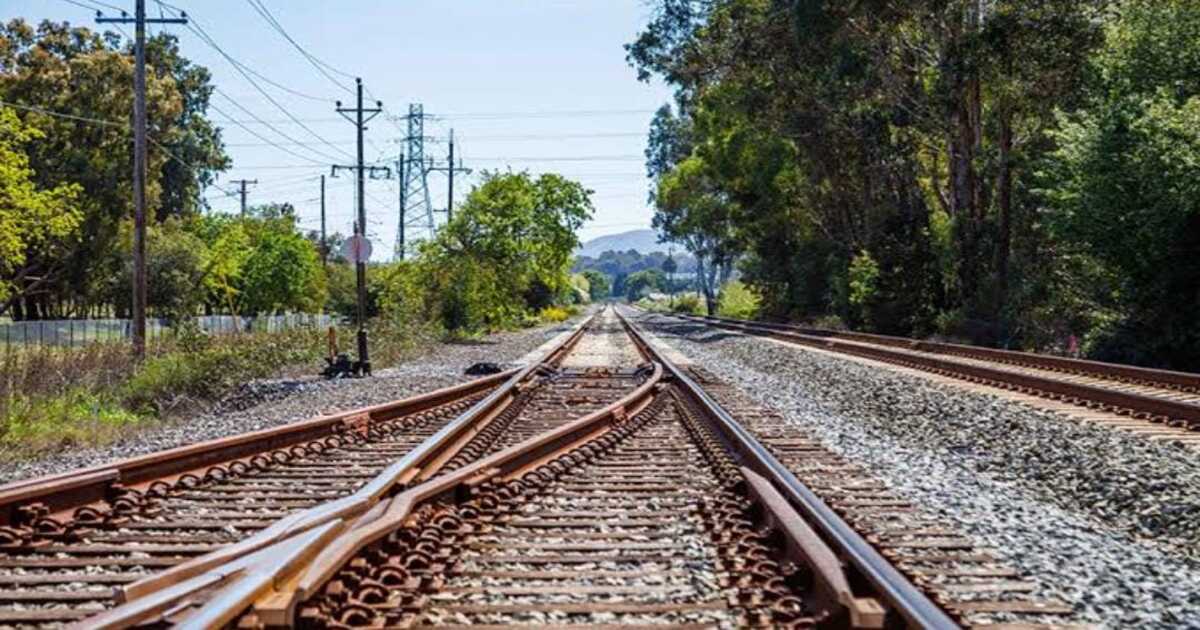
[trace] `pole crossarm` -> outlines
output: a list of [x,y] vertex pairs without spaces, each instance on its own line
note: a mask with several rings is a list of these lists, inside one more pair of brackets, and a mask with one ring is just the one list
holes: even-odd
[[[392,178],[392,171],[390,167],[382,166],[363,166],[362,168],[365,172],[366,176],[374,180],[386,180]],[[356,165],[331,165],[331,177],[338,177],[338,171],[350,171],[354,172],[358,171],[360,167]]]

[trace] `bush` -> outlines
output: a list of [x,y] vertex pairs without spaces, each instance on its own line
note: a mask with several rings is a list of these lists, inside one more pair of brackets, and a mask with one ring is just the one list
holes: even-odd
[[753,292],[743,283],[737,280],[730,280],[722,289],[717,309],[718,316],[738,319],[753,319],[758,315],[760,301],[757,295]]
[[684,293],[675,297],[673,304],[669,302],[671,312],[684,313],[699,315],[704,313],[704,305],[698,294],[692,293]]
[[544,322],[555,323],[560,323],[570,318],[574,314],[565,307],[555,306],[551,306],[542,309],[539,314],[539,319]]

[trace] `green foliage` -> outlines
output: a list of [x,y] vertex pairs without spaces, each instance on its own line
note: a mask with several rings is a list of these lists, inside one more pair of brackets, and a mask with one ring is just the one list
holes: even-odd
[[573,314],[572,310],[564,307],[553,306],[544,308],[539,312],[538,316],[541,321],[551,323],[560,323],[565,321],[570,318]]
[[[204,300],[214,310],[251,315],[286,311],[317,312],[324,307],[327,297],[327,282],[316,245],[296,229],[295,218],[290,213],[290,207],[265,206],[253,209],[248,218],[209,215],[195,221],[192,229],[207,246],[202,281],[196,286],[203,286],[206,292]],[[339,270],[338,279],[344,279],[346,272]]]
[[[16,319],[63,316],[67,304],[84,307],[105,305],[119,314],[128,313],[128,291],[114,292],[113,285],[127,259],[121,257],[121,222],[132,215],[130,131],[126,122],[132,109],[132,54],[121,46],[121,37],[105,37],[88,29],[47,21],[35,26],[16,18],[0,26],[0,100],[85,117],[114,121],[107,125],[21,110],[23,121],[41,132],[26,145],[34,186],[45,191],[77,189],[72,201],[55,202],[56,216],[74,223],[86,239],[57,239],[53,246],[26,248],[18,270],[0,269],[0,281],[28,298],[15,304],[0,300],[0,312],[9,311]],[[162,32],[147,40],[147,103],[151,146],[148,158],[147,197],[151,223],[171,217],[196,216],[203,207],[202,188],[230,163],[222,148],[219,131],[206,117],[211,88],[209,72],[181,57],[176,37]]]
[[422,310],[453,334],[510,326],[526,321],[530,315],[567,298],[572,290],[569,271],[572,253],[579,244],[575,232],[592,213],[589,190],[558,175],[545,174],[535,178],[526,173],[513,174],[487,173],[482,184],[475,188],[435,238],[422,244],[418,258],[387,281],[381,301],[384,305],[410,304],[419,298]]
[[[698,315],[704,314],[704,305],[699,294],[691,292],[675,295],[674,298],[668,301],[669,309],[674,312]],[[727,317],[736,317],[732,314],[718,313]]]
[[609,276],[600,271],[593,269],[587,269],[582,272],[583,277],[588,281],[588,289],[591,302],[597,302],[605,300],[610,296],[612,288]]
[[591,293],[591,287],[590,282],[586,276],[582,274],[571,274],[570,279],[570,285],[571,289],[568,299],[571,304],[586,304],[592,302]]
[[717,311],[717,316],[739,319],[752,319],[757,316],[760,306],[760,301],[755,293],[740,280],[730,280],[722,289]]
[[11,110],[0,110],[0,305],[27,285],[31,258],[54,254],[78,239],[81,214],[78,208],[79,186],[62,183],[52,189],[40,189],[34,182],[34,173],[24,149],[24,145],[45,136],[34,127],[23,124]]
[[880,273],[879,265],[866,250],[862,250],[850,261],[847,280],[848,290],[847,301],[854,310],[854,314],[859,321],[869,321],[871,303],[877,298]]
[[1199,194],[1200,5],[1184,0],[917,1],[879,6],[869,3],[655,0],[649,23],[627,48],[629,60],[644,81],[656,75],[675,88],[675,106],[662,108],[651,122],[646,162],[659,231],[697,256],[699,285],[710,309],[734,259],[765,315],[811,320],[832,315],[859,327],[895,334],[946,334],[969,342],[1056,350],[1073,334],[1093,356],[1192,368],[1200,364],[1200,251]]
[[628,301],[634,302],[652,292],[661,292],[666,284],[666,276],[659,269],[648,269],[628,275],[624,287],[626,292],[625,296]]
[[258,314],[288,311],[313,312],[319,311],[325,300],[325,284],[317,252],[311,243],[293,231],[271,230],[261,234],[244,265],[241,276],[242,281],[240,307],[241,312]]

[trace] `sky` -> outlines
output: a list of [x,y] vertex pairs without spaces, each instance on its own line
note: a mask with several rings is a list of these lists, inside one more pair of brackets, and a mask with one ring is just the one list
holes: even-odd
[[[391,166],[401,148],[410,103],[422,103],[425,114],[425,154],[445,163],[449,131],[454,130],[456,160],[474,173],[455,177],[455,199],[459,203],[483,170],[558,172],[594,190],[595,217],[579,232],[581,240],[650,226],[643,152],[652,112],[671,98],[665,85],[639,83],[622,49],[648,20],[648,0],[466,0],[459,2],[415,0],[163,0],[146,0],[150,17],[171,16],[173,7],[187,12],[191,25],[150,26],[151,34],[165,28],[179,36],[183,55],[211,70],[216,89],[209,114],[220,127],[233,166],[216,183],[227,192],[237,190],[232,180],[251,179],[247,203],[291,202],[306,230],[319,228],[319,176],[330,174],[330,163],[353,164],[355,127],[336,113],[334,100],[353,106],[354,76],[362,76],[369,106],[380,99],[385,112],[367,125],[365,160]],[[0,0],[0,18],[50,19],[94,26],[96,8],[116,17],[118,7],[133,12],[133,0]],[[375,261],[389,259],[393,250],[399,213],[397,181],[367,181],[366,208]],[[350,233],[354,214],[352,172],[326,179],[328,231]],[[427,177],[434,208],[446,207],[447,175],[436,171]],[[239,199],[212,188],[206,193],[214,212],[238,212]],[[268,23],[251,2],[260,2],[304,54]],[[202,36],[244,67],[270,100]]]

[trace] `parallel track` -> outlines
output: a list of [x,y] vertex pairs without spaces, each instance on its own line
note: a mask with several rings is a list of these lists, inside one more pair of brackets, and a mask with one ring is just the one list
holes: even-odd
[[[1063,402],[1083,408],[1127,416],[1173,428],[1200,432],[1200,374],[1185,373],[987,348],[915,340],[888,336],[815,329],[786,324],[775,324],[723,318],[678,315],[682,320],[884,362],[998,388]],[[1193,441],[1186,433],[1179,431],[1182,441]]]

